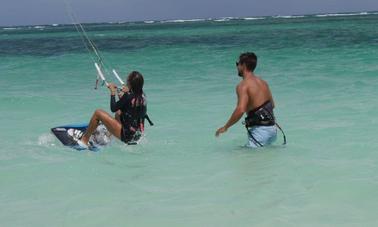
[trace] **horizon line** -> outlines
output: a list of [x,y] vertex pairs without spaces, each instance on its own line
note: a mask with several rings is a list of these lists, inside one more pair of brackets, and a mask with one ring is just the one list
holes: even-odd
[[[186,22],[191,22],[208,21],[226,19],[231,20],[246,19],[250,18],[258,20],[259,19],[269,18],[269,17],[277,19],[295,19],[295,17],[323,16],[325,17],[330,16],[328,17],[347,16],[356,16],[373,15],[378,14],[378,10],[370,10],[368,11],[353,11],[331,12],[321,12],[305,14],[297,14],[287,15],[279,14],[259,16],[244,16],[234,17],[226,16],[216,17],[200,18],[182,19],[184,18],[176,19],[154,19],[136,20],[122,21],[124,20],[114,21],[90,22],[79,22],[79,23],[88,25],[93,24],[115,24],[136,23],[143,23],[150,22],[154,23],[161,22],[165,23]],[[35,26],[50,26],[55,25],[62,26],[73,25],[76,23],[72,22],[73,23],[67,23],[61,24],[57,23],[33,24],[6,25],[0,25],[0,28],[26,27]]]

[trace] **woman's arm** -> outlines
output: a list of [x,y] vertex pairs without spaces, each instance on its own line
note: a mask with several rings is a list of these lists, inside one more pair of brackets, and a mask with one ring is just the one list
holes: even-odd
[[126,104],[127,100],[127,95],[124,95],[117,101],[116,102],[115,95],[117,91],[117,86],[114,84],[110,83],[108,86],[109,89],[111,93],[110,106],[110,108],[112,112],[117,112],[115,111],[121,110],[122,107]]
[[127,101],[127,96],[129,95],[125,94],[117,101],[115,99],[115,94],[111,94],[110,107],[110,108],[113,113],[119,110],[121,110],[122,107],[126,105]]

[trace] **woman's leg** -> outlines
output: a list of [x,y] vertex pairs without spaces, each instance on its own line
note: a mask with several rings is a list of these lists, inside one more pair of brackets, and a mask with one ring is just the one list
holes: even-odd
[[102,110],[98,109],[94,113],[89,123],[89,125],[86,131],[81,140],[84,144],[88,144],[90,137],[96,129],[99,124],[100,120],[102,122],[109,131],[109,132],[115,136],[119,139],[121,139],[121,133],[122,125],[117,120],[113,118],[106,112]]

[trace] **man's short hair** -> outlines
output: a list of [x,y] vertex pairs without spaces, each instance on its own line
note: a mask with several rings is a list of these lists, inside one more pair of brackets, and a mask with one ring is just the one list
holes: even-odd
[[239,64],[244,64],[247,68],[248,70],[253,72],[255,70],[257,63],[257,56],[252,52],[244,52],[246,53],[242,53],[239,57]]

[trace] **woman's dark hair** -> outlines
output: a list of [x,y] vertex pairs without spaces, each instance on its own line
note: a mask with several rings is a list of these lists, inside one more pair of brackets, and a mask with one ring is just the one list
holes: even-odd
[[257,56],[252,52],[245,52],[247,53],[242,53],[239,57],[239,64],[245,64],[248,70],[253,72],[255,70],[257,63]]
[[144,116],[146,113],[146,102],[145,102],[143,89],[144,81],[142,74],[137,71],[132,71],[129,75],[127,80],[131,91],[135,96],[131,103],[134,108],[135,106],[134,112],[134,116],[138,116],[137,119],[137,125],[141,124],[144,120]]
[[142,75],[142,74],[137,71],[134,71],[129,74],[128,79],[127,79],[130,86],[131,91],[137,96],[141,96],[143,95],[143,91],[144,79]]

